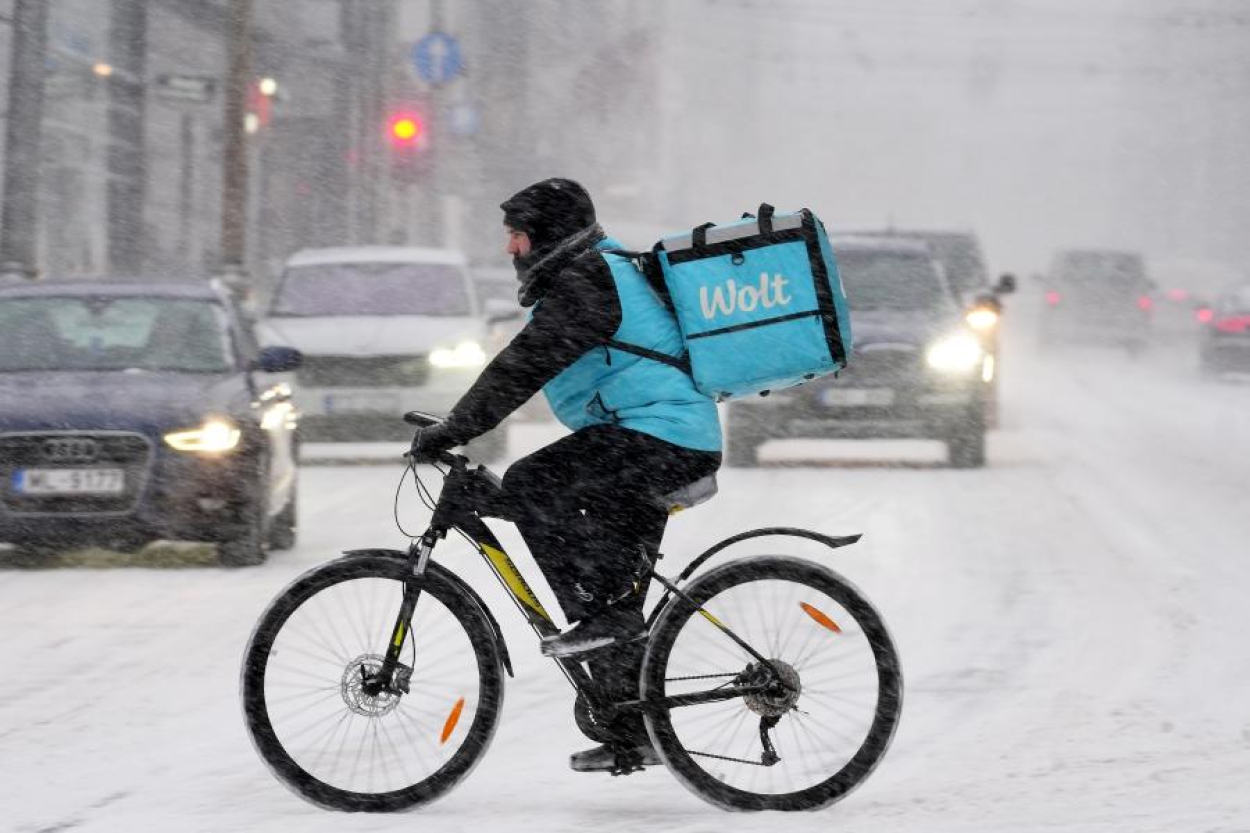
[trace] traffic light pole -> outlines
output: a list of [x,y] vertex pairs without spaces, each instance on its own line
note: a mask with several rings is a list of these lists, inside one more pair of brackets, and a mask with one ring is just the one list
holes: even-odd
[[111,12],[109,38],[115,69],[108,79],[108,152],[107,221],[108,263],[114,271],[135,273],[142,269],[145,260],[146,238],[143,219],[146,183],[145,141],[146,111],[145,94],[147,23],[147,0],[114,0]]
[[41,132],[48,12],[46,0],[15,0],[12,16],[12,45],[4,168],[3,218],[0,222],[0,279],[9,274],[33,279],[38,273],[36,262]]
[[252,0],[230,0],[228,12],[228,66],[225,94],[223,179],[220,253],[222,278],[237,300],[245,304],[251,301],[249,280],[246,265],[246,242],[248,165],[245,126],[245,119],[248,85],[251,73]]

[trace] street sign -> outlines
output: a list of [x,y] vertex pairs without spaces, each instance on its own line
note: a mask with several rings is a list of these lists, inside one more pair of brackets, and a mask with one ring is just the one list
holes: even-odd
[[449,110],[449,126],[452,133],[458,136],[473,136],[479,131],[481,124],[481,116],[479,111],[473,104],[462,102],[451,106]]
[[156,76],[154,80],[154,87],[156,94],[164,98],[201,103],[206,103],[212,100],[215,94],[217,85],[217,79],[206,76],[164,74]]
[[412,60],[417,73],[422,80],[435,85],[445,84],[463,72],[464,66],[459,41],[446,33],[436,31],[426,35],[416,42],[412,50]]

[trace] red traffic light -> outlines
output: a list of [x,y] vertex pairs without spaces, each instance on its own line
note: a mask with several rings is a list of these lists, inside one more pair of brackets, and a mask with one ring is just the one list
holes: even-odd
[[391,141],[397,146],[413,146],[423,141],[425,132],[423,123],[419,115],[411,113],[395,113],[388,119],[388,135]]

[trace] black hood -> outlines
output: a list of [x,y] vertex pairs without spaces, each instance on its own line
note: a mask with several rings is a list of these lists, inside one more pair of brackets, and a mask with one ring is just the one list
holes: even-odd
[[569,179],[551,178],[534,184],[520,191],[501,204],[505,225],[529,235],[532,251],[540,256],[563,240],[597,222],[595,210],[588,192],[578,183]]
[[67,430],[131,430],[157,437],[164,430],[194,427],[209,415],[247,415],[251,398],[242,374],[185,374],[172,372],[126,371],[85,372],[57,371],[36,373],[20,372],[0,374],[0,431]]
[[604,237],[596,221],[595,209],[589,195],[581,185],[572,180],[553,178],[529,186],[502,203],[505,226],[529,235],[531,248],[527,255],[514,257],[513,264],[519,281],[518,300],[523,307],[532,306],[547,291],[554,276],[575,256]]

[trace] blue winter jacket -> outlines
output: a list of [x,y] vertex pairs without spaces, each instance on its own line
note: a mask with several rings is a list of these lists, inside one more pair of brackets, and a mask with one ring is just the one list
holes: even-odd
[[[603,424],[613,424],[656,437],[679,446],[702,451],[721,452],[722,440],[716,405],[711,398],[697,391],[690,376],[680,368],[608,345],[591,349],[542,388],[557,418],[572,430]],[[624,257],[604,252],[621,304],[621,323],[612,340],[676,357],[682,354],[682,341],[676,320],[631,261]],[[621,248],[618,242],[609,237],[596,245],[600,250]]]

